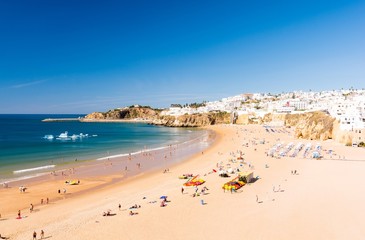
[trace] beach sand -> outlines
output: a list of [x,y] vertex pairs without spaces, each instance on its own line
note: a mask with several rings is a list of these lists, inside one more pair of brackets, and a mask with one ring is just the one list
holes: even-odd
[[[217,139],[211,147],[178,164],[169,166],[169,172],[162,174],[162,169],[142,174],[124,181],[115,181],[119,176],[115,175],[81,179],[82,184],[67,187],[67,194],[58,194],[56,190],[64,184],[62,179],[33,185],[24,195],[14,188],[0,190],[0,202],[2,217],[0,221],[0,234],[11,239],[30,239],[34,230],[39,233],[42,228],[49,239],[215,239],[229,238],[244,239],[363,239],[365,231],[362,215],[365,209],[365,196],[363,171],[365,171],[365,149],[346,147],[331,141],[324,142],[301,140],[304,144],[310,142],[314,145],[320,143],[324,153],[331,149],[334,154],[324,154],[325,159],[317,160],[310,158],[303,159],[301,154],[294,158],[289,157],[273,158],[266,154],[275,143],[282,142],[284,146],[290,142],[297,143],[289,129],[277,128],[272,131],[266,131],[264,127],[256,125],[242,126],[221,125],[208,127],[217,133]],[[235,193],[224,192],[221,185],[237,175],[231,174],[231,178],[221,178],[213,169],[217,170],[218,163],[227,168],[239,167],[241,171],[252,170],[259,179],[255,182],[244,186]],[[192,197],[195,187],[185,187],[184,195],[180,192],[184,181],[177,177],[185,173],[199,174],[206,182],[199,189],[205,186],[209,189],[206,195]],[[22,209],[22,219],[16,219],[18,206],[35,204],[35,211],[31,214],[28,209]],[[238,152],[242,150],[245,163],[241,166],[237,160]],[[164,194],[169,197],[166,207],[160,207],[161,198]],[[129,216],[129,207],[135,204],[142,206],[131,210],[139,214]],[[40,199],[48,197],[52,200],[49,204],[40,205]],[[109,209],[113,215],[105,217],[101,215]],[[259,142],[265,138],[265,145]],[[292,170],[297,170],[297,174],[293,175]],[[121,211],[117,208],[121,203]]]

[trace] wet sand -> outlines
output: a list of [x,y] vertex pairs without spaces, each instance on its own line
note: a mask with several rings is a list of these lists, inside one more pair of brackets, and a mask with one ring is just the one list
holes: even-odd
[[[19,209],[27,211],[31,203],[35,206],[41,205],[41,198],[45,201],[48,197],[51,202],[73,197],[78,195],[87,193],[119,183],[128,179],[147,174],[162,169],[166,169],[192,156],[197,152],[201,152],[214,142],[216,136],[213,131],[203,131],[201,136],[182,143],[170,145],[152,149],[146,148],[134,153],[117,155],[106,157],[96,160],[70,164],[64,169],[50,172],[41,176],[17,181],[7,182],[8,188],[5,189],[0,187],[0,213],[4,216],[18,211]],[[71,185],[64,183],[67,181],[80,181],[79,185]],[[24,193],[20,193],[19,186],[24,186],[28,188]],[[13,196],[21,194],[19,201],[13,201]],[[65,189],[67,194],[62,194]],[[61,194],[57,193],[60,189]]]
[[[293,158],[289,157],[273,158],[266,155],[274,144],[280,141],[284,146],[290,142],[297,144],[299,140],[294,139],[288,129],[278,129],[268,132],[261,126],[230,126],[222,125],[208,127],[217,133],[217,139],[213,145],[202,153],[197,154],[187,160],[169,167],[170,172],[162,173],[163,168],[122,181],[110,184],[116,176],[98,177],[82,180],[82,182],[103,186],[71,198],[67,198],[34,208],[38,211],[31,213],[26,209],[23,213],[26,218],[20,220],[16,219],[16,211],[3,216],[0,222],[0,233],[12,239],[30,239],[33,232],[43,229],[47,238],[54,239],[217,239],[224,238],[251,239],[362,239],[365,233],[362,221],[362,213],[365,209],[365,190],[363,190],[365,165],[364,149],[341,146],[331,141],[324,142],[301,140],[304,144],[310,142],[314,145],[320,142],[325,159],[317,160],[300,156]],[[257,181],[243,187],[234,193],[223,191],[222,184],[236,176],[232,173],[230,178],[221,178],[213,169],[217,170],[217,164],[225,169],[238,168],[242,171],[253,170],[255,176],[260,176]],[[199,174],[206,182],[199,188],[199,192],[204,185],[209,189],[206,195],[191,197],[196,190],[192,187],[186,187],[183,195],[180,190],[184,181],[177,177],[185,173]],[[1,202],[1,206],[10,206],[18,201],[24,201],[25,196],[33,194],[38,199],[45,190],[55,187],[47,184],[39,184],[39,189],[30,189],[28,194],[20,194],[19,192],[1,191],[1,196],[9,200]],[[167,207],[160,207],[161,195],[168,195]],[[132,209],[137,215],[129,216],[129,207],[135,204],[142,206],[137,209]],[[105,217],[101,214],[109,209],[116,215]],[[240,150],[243,154],[244,162],[236,161]],[[265,138],[265,145],[259,142]],[[74,188],[84,188],[82,184]],[[332,156],[327,150],[333,150]],[[298,174],[291,174],[294,169]],[[117,208],[121,203],[121,211]]]

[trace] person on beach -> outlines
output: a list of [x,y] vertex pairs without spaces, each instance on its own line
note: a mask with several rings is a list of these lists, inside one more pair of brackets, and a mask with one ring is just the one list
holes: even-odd
[[46,203],[47,205],[49,202],[49,198],[47,196]]
[[22,211],[18,210],[18,219],[21,219],[21,212]]
[[42,197],[41,202],[42,206],[44,202],[43,198]]
[[0,234],[0,239],[8,239],[10,238],[5,237]]
[[34,208],[33,204],[31,202],[30,207],[30,213],[32,213]]
[[1,233],[0,235],[0,239],[8,239],[5,237],[1,236]]
[[136,214],[138,213],[131,211],[129,213],[130,216],[132,216]]
[[181,188],[181,192],[183,195],[184,191],[184,187]]
[[118,205],[119,211],[121,211],[121,204]]
[[42,229],[40,235],[41,239],[45,238],[44,237],[44,231]]
[[36,240],[37,238],[37,234],[35,230],[33,233],[33,240]]

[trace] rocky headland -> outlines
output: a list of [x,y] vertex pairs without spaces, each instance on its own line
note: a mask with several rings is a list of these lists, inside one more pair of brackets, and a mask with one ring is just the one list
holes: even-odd
[[[94,112],[84,117],[81,121],[111,121],[115,122],[119,121],[123,122],[136,121],[142,121],[150,124],[171,127],[200,127],[218,124],[230,124],[231,114],[226,112],[215,112],[196,114],[187,114],[179,116],[170,116],[161,114],[162,110],[149,107],[139,107],[128,107],[121,109],[116,109],[105,112]],[[318,140],[326,140],[331,139],[344,144],[351,144],[352,137],[351,133],[339,130],[339,122],[326,113],[322,112],[308,112],[310,113],[294,114],[267,114],[262,117],[258,117],[256,121],[250,121],[249,115],[242,121],[237,121],[237,124],[241,124],[245,125],[250,124],[279,124],[288,128],[294,128],[295,137],[299,139]],[[243,119],[242,117],[238,119]]]
[[107,112],[94,112],[84,117],[81,121],[144,121],[154,125],[161,125],[171,127],[200,127],[210,125],[228,123],[230,122],[230,114],[225,112],[215,112],[199,114],[195,114],[178,116],[173,116],[161,115],[161,110],[157,109],[153,109],[149,107],[129,107],[127,108],[110,110]]

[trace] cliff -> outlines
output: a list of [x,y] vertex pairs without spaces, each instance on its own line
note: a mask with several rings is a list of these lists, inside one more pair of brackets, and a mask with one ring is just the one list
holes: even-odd
[[159,118],[153,121],[152,124],[157,125],[162,125],[172,127],[200,127],[204,126],[217,124],[221,124],[225,123],[226,124],[230,122],[230,114],[225,112],[220,112],[216,113],[208,113],[200,114],[184,115],[176,117],[172,116],[162,116]]
[[146,107],[129,107],[131,108],[120,109],[122,110],[116,109],[103,113],[101,112],[94,112],[84,117],[84,121],[90,121],[97,120],[95,121],[106,120],[126,120],[139,119],[148,120],[152,124],[156,125],[160,125],[172,127],[198,127],[217,124],[226,123],[230,123],[230,114],[225,112],[207,113],[202,114],[184,115],[176,117],[172,116],[160,116],[161,111],[154,109]]
[[[160,125],[172,127],[199,127],[217,124],[226,124],[230,123],[230,114],[225,112],[216,112],[177,116],[161,116],[161,110],[158,110],[147,107],[130,107],[128,108],[111,110],[105,113],[97,112],[92,113],[84,117],[85,121],[102,120],[131,120],[138,119],[146,120],[155,125]],[[289,127],[295,127],[295,137],[300,138],[314,140],[322,140],[333,139],[339,142],[347,144],[351,141],[352,137],[348,133],[340,131],[337,122],[334,118],[322,112],[310,112],[312,113],[294,114],[268,114],[263,117],[258,119],[259,124],[281,123],[279,124]],[[247,124],[252,124],[253,122],[245,115],[241,120],[242,123]]]
[[151,120],[155,119],[159,117],[160,110],[153,109],[148,107],[133,107],[129,108],[120,109],[108,110],[110,111],[104,113],[100,112],[94,112],[84,117],[84,119],[89,120],[121,120],[140,119]]
[[296,114],[287,114],[285,117],[285,126],[295,127],[295,137],[300,138],[314,140],[325,140],[333,138],[333,128],[335,121],[335,119],[328,115],[322,112],[310,112],[312,113]]

